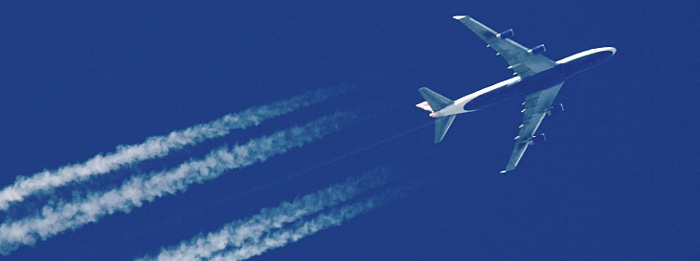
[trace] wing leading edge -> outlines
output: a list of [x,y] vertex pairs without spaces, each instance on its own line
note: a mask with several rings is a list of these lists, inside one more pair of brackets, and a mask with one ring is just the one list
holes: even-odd
[[523,109],[524,118],[518,135],[515,139],[515,145],[505,170],[501,171],[501,173],[505,173],[514,169],[515,169],[525,152],[528,146],[532,144],[535,133],[545,117],[551,109],[554,100],[564,82],[561,82],[553,87],[527,95],[524,104],[524,111]]
[[[541,54],[545,50],[543,45],[531,49],[527,48],[511,39],[510,38],[514,35],[512,30],[508,30],[501,33],[495,31],[487,26],[468,16],[464,15],[453,16],[453,18],[461,22],[483,40],[487,43],[487,47],[491,47],[501,56],[507,61],[509,65],[508,69],[513,69],[518,76],[523,79],[552,68],[556,66],[556,62]],[[505,170],[500,173],[505,173],[514,169],[518,165],[529,145],[533,144],[534,135],[544,118],[550,110],[554,100],[564,82],[562,82],[547,89],[529,94],[526,97],[523,113],[524,117],[523,122],[520,126],[520,130],[518,135],[515,139],[515,144],[508,163]]]
[[483,40],[501,56],[506,59],[509,65],[508,69],[513,69],[521,78],[525,78],[554,67],[557,64],[552,60],[541,54],[534,52],[534,49],[529,49],[518,43],[508,38],[513,35],[512,30],[506,31],[502,35],[481,23],[470,17],[465,15],[460,15],[452,17],[461,22]]

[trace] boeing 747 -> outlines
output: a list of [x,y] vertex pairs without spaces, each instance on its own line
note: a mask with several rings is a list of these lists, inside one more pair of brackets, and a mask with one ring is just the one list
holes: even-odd
[[527,48],[513,40],[514,32],[510,29],[499,33],[470,17],[465,15],[460,15],[452,17],[461,22],[487,43],[487,47],[491,47],[496,51],[498,56],[505,58],[509,65],[508,69],[514,70],[514,77],[487,87],[456,100],[449,99],[425,87],[418,89],[425,100],[415,106],[430,112],[430,117],[435,118],[435,143],[441,142],[457,114],[472,112],[508,99],[519,97],[524,97],[523,108],[521,112],[524,116],[523,122],[519,127],[519,133],[515,138],[515,145],[505,169],[500,173],[504,173],[514,170],[522,158],[528,146],[545,139],[544,134],[534,135],[545,117],[563,109],[563,104],[552,106],[554,100],[564,82],[572,76],[597,65],[615,54],[617,49],[610,47],[595,48],[575,54],[557,61],[552,60],[543,55],[546,50],[544,45],[539,45],[533,48]]

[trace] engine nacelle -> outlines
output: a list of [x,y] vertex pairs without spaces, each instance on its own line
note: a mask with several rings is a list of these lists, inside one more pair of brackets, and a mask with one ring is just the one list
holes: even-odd
[[501,39],[511,38],[514,37],[514,33],[513,29],[508,29],[508,30],[501,32],[495,36]]
[[547,51],[544,44],[541,44],[529,50],[528,52],[534,55],[541,54]]
[[544,133],[541,133],[541,134],[534,136],[530,139],[530,143],[533,144],[540,143],[546,141],[546,137]]
[[559,105],[555,105],[551,107],[547,111],[547,115],[550,116],[555,113],[556,113],[560,112],[564,110],[563,104],[560,103]]

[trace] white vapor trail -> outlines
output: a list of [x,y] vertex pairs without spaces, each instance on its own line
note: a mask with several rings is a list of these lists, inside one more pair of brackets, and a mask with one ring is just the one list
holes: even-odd
[[15,221],[10,220],[3,222],[0,226],[0,254],[6,255],[15,250],[21,245],[32,245],[40,238],[44,240],[68,229],[76,229],[87,223],[96,222],[100,217],[117,212],[128,212],[135,207],[139,207],[146,201],[152,201],[158,197],[186,190],[187,186],[195,182],[200,183],[217,177],[227,170],[248,166],[257,162],[263,162],[274,155],[284,153],[288,150],[309,143],[341,128],[341,124],[345,123],[354,118],[353,114],[337,113],[331,116],[326,116],[302,126],[294,127],[276,132],[271,135],[251,140],[243,145],[237,145],[230,149],[223,147],[212,151],[202,160],[191,160],[173,169],[147,175],[134,176],[120,187],[106,192],[92,193],[85,198],[77,198],[68,203],[62,202],[53,207],[44,206],[40,214]]
[[237,221],[227,224],[218,231],[198,236],[187,242],[183,241],[178,245],[161,251],[156,257],[144,257],[137,260],[200,260],[210,258],[216,253],[231,247],[241,247],[253,240],[257,240],[266,233],[272,230],[282,228],[285,224],[298,221],[305,216],[316,213],[326,208],[351,199],[366,190],[384,184],[384,180],[375,173],[369,173],[358,179],[352,177],[342,184],[333,185],[323,190],[296,199],[292,202],[283,202],[277,208],[262,209],[260,213],[244,220]]
[[313,234],[321,230],[340,225],[345,221],[354,217],[362,213],[373,209],[399,196],[402,192],[398,190],[390,190],[386,192],[368,199],[364,201],[351,204],[332,210],[327,213],[323,213],[308,221],[300,221],[295,224],[293,228],[287,229],[283,228],[268,234],[263,238],[259,237],[251,240],[246,241],[237,249],[226,252],[219,253],[208,260],[244,260],[261,254],[269,250],[282,247],[289,243],[295,242],[305,237]]
[[7,210],[12,202],[22,202],[25,197],[43,191],[47,191],[73,182],[85,180],[94,175],[104,174],[118,169],[123,166],[137,163],[141,161],[166,156],[171,150],[179,150],[186,146],[196,144],[206,140],[227,135],[232,129],[243,129],[253,125],[257,125],[264,120],[288,113],[300,108],[309,106],[322,101],[343,91],[339,89],[321,89],[259,107],[254,107],[235,114],[229,114],[219,119],[206,123],[193,126],[182,130],[174,131],[165,136],[155,136],[147,138],[145,142],[136,145],[118,146],[115,152],[105,155],[100,154],[82,163],[63,166],[55,170],[45,170],[29,177],[19,176],[13,184],[0,191],[0,210]]

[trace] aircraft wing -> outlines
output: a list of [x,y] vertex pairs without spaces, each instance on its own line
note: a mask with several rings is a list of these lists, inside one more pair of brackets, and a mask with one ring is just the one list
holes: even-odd
[[[556,63],[538,52],[544,51],[544,45],[541,45],[531,50],[508,38],[512,36],[512,30],[506,31],[502,35],[472,18],[464,15],[453,16],[453,18],[460,21],[475,33],[500,55],[505,58],[509,65],[508,69],[513,69],[521,78],[525,78],[554,67]],[[538,48],[542,49],[536,50]]]
[[520,161],[529,145],[531,145],[535,133],[546,115],[549,114],[554,100],[564,82],[561,82],[553,87],[527,95],[524,104],[524,111],[523,109],[524,118],[518,135],[515,139],[515,145],[506,168],[506,169],[500,173],[505,173],[514,169]]

